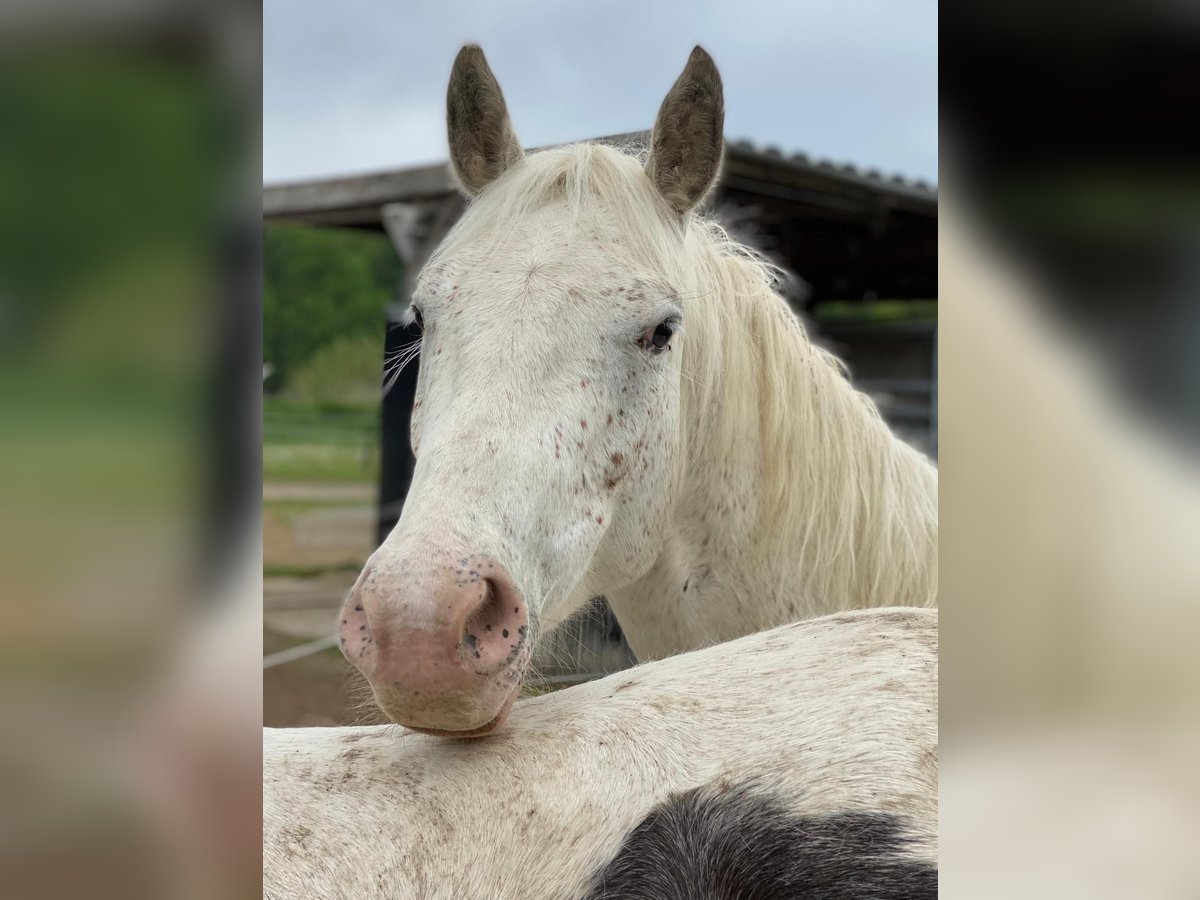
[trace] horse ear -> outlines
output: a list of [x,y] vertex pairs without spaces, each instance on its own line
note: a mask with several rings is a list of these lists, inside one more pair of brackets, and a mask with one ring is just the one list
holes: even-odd
[[695,46],[683,71],[663,101],[651,136],[651,149],[646,165],[647,173],[662,195],[677,212],[683,214],[698,204],[715,184],[720,168],[723,150],[723,130],[724,110],[722,82],[714,61],[703,48]]
[[455,175],[465,192],[472,198],[523,156],[521,146],[512,127],[503,95],[481,49],[474,45],[465,45],[454,62],[447,93],[447,122],[451,164]]

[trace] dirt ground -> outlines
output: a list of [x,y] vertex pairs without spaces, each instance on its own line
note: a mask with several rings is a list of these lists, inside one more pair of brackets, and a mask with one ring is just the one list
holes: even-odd
[[[368,701],[369,695],[362,678],[344,659],[339,651],[335,648],[266,670],[263,674],[263,709],[264,725],[272,727],[298,727],[367,724],[378,724],[383,720]],[[294,637],[264,627],[264,656],[297,644]]]
[[[263,673],[263,712],[265,725],[276,727],[352,724],[357,722],[352,696],[362,680],[337,649],[333,648],[265,669]],[[356,576],[355,572],[341,572],[312,577],[268,577],[264,579],[264,623],[263,650],[264,656],[331,634],[341,602]]]
[[[375,517],[372,486],[287,483],[264,484],[264,656],[332,634],[338,611],[361,566],[373,548]],[[263,670],[263,724],[274,727],[324,726],[343,724],[368,724],[379,720],[372,712],[364,682],[335,647]]]
[[263,524],[264,532],[264,567],[267,574],[288,570],[314,572],[334,568],[359,568],[374,549],[376,522],[374,501],[355,486],[283,484],[266,486],[264,490]]

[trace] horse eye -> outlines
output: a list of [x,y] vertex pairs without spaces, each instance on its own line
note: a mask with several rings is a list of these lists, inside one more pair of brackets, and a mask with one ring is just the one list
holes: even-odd
[[669,349],[669,345],[677,327],[675,322],[668,320],[658,325],[644,340],[644,347],[654,353],[659,353]]

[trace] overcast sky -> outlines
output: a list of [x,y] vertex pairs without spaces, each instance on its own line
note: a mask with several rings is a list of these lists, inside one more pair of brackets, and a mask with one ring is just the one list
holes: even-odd
[[725,80],[726,136],[905,176],[937,180],[937,0],[725,0],[718,2],[523,0],[265,0],[263,178],[266,183],[374,171],[445,159],[444,92],[452,60],[463,42],[480,43],[501,84],[518,134],[527,147],[649,128],[662,98],[697,42],[713,55]]

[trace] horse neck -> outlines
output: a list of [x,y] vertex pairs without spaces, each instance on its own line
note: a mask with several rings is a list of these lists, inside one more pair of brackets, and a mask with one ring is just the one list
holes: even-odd
[[[797,619],[852,608],[889,605],[936,606],[937,482],[935,469],[925,458],[893,436],[870,401],[850,387],[835,359],[809,342],[800,323],[764,281],[757,265],[745,259],[725,258],[711,284],[698,286],[715,305],[686,352],[682,393],[687,465],[681,476],[675,540],[662,561],[682,585],[689,573],[708,574],[718,613],[700,629],[720,639]],[[686,608],[702,605],[703,582],[689,600],[679,598]]]
[[[859,606],[932,604],[936,569],[931,555],[936,545],[936,475],[927,461],[892,435],[869,400],[851,388],[833,357],[812,344],[782,301],[764,286],[721,299],[735,306],[719,318],[720,342],[698,350],[721,353],[720,366],[702,365],[709,373],[721,371],[721,382],[712,389],[719,398],[715,422],[693,417],[692,451],[708,464],[695,470],[696,479],[716,467],[756,461],[755,519],[745,534],[733,536],[767,549],[786,585],[801,587],[804,616]],[[753,377],[730,377],[738,366],[753,373]]]

